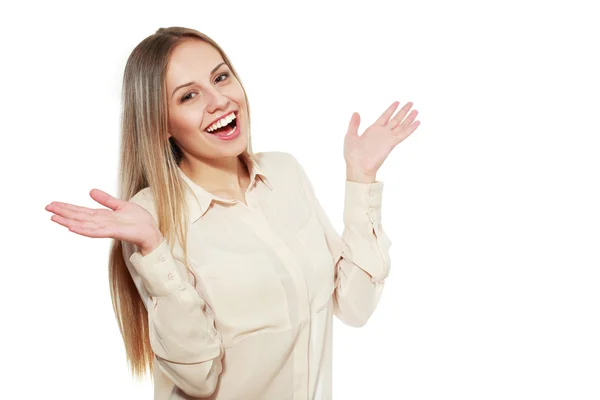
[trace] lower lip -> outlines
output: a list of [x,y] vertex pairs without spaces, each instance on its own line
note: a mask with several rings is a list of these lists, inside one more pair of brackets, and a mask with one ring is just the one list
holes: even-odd
[[236,138],[240,135],[240,128],[239,119],[236,124],[236,127],[233,133],[229,134],[230,135],[224,134],[208,134],[210,135],[217,138],[217,139],[224,140],[232,140]]

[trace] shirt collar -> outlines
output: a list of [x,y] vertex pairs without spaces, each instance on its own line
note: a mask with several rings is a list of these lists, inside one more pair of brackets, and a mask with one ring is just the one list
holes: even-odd
[[[185,192],[185,199],[188,209],[188,219],[192,223],[201,218],[208,209],[213,200],[223,203],[232,204],[238,200],[227,199],[214,195],[204,189],[193,181],[177,166],[179,175],[189,188],[184,188]],[[260,181],[266,185],[271,191],[273,189],[266,176],[259,166],[254,157],[245,152],[240,156],[250,172],[250,179],[249,190]]]

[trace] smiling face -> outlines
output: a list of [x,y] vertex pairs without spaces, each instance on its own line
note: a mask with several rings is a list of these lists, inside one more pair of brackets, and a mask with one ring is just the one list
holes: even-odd
[[195,39],[189,39],[176,46],[170,58],[166,76],[166,87],[168,99],[169,125],[169,136],[173,137],[185,157],[191,156],[201,159],[212,159],[237,156],[246,150],[248,142],[247,130],[244,124],[248,121],[245,95],[242,86],[224,61],[218,50],[208,43]]

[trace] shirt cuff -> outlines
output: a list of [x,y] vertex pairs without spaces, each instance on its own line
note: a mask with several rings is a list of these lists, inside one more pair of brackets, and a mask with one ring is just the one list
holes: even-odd
[[383,186],[383,182],[377,181],[373,183],[362,183],[346,181],[345,194],[344,224],[369,222],[377,226],[381,221],[381,210]]
[[183,282],[178,272],[176,262],[172,254],[169,245],[164,237],[161,244],[145,256],[141,254],[140,249],[134,252],[129,259],[136,270],[141,277],[148,294],[156,297],[161,296],[166,296],[174,292]]

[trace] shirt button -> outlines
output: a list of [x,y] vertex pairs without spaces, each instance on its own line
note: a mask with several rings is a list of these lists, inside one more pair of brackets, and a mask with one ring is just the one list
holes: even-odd
[[173,273],[169,273],[168,275],[168,279],[171,280],[175,279],[174,278],[174,277]]
[[161,262],[165,262],[165,257],[162,255],[158,257],[158,261]]
[[375,195],[375,191],[371,188],[368,193],[370,197],[374,197]]

